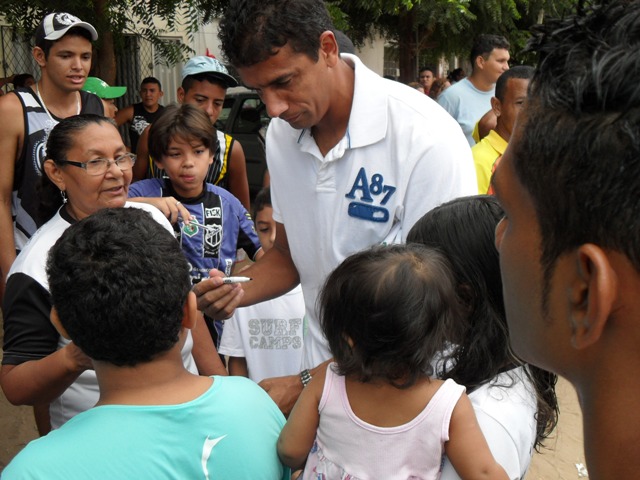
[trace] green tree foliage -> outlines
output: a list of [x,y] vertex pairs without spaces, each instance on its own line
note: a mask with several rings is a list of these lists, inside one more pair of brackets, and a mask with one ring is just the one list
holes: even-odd
[[511,43],[512,56],[516,62],[525,60],[520,54],[529,36],[529,28],[542,20],[544,15],[559,16],[573,8],[577,0],[377,0],[373,1],[359,0],[353,1],[346,0],[330,2],[341,12],[343,24],[348,25],[346,32],[357,43],[376,33],[380,33],[397,47],[402,81],[411,81],[417,77],[417,64],[433,63],[442,56],[450,57],[454,55],[468,56],[473,39],[480,33],[491,33],[504,35]]
[[[96,45],[96,59],[94,63],[95,74],[100,76],[109,83],[113,83],[115,79],[115,54],[123,48],[125,34],[136,34],[149,41],[155,46],[156,60],[172,65],[193,53],[190,47],[182,43],[164,40],[161,36],[167,32],[175,31],[181,25],[190,37],[204,24],[212,20],[219,11],[214,3],[201,0],[20,0],[0,0],[0,11],[8,22],[25,38],[32,38],[37,25],[46,14],[56,11],[64,11],[73,14],[95,26],[99,34],[99,39]],[[164,22],[159,24],[158,20],[163,18]]]
[[[544,15],[558,16],[572,8],[577,0],[325,0],[337,28],[346,32],[357,45],[378,32],[397,47],[402,81],[415,80],[417,64],[433,63],[443,55],[449,57],[456,55],[467,57],[474,37],[481,33],[493,33],[505,35],[512,45],[511,53],[517,63],[527,59],[519,54],[529,36],[529,27],[541,21]],[[21,34],[31,37],[38,23],[45,14],[54,11],[65,11],[74,14],[96,26],[100,36],[97,47],[96,73],[110,83],[115,80],[115,53],[121,50],[125,33],[137,34],[153,43],[158,59],[172,65],[193,53],[188,45],[162,40],[161,35],[183,26],[190,37],[202,26],[222,14],[229,0],[0,0],[0,10],[10,24],[17,28]],[[164,25],[157,24],[158,18],[164,19]]]

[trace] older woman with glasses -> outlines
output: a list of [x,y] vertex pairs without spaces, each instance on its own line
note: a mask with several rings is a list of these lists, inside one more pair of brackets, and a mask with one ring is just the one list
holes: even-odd
[[[93,115],[80,115],[64,119],[53,129],[48,139],[44,172],[39,190],[42,227],[34,235],[15,261],[9,273],[3,306],[4,324],[4,355],[0,372],[0,383],[8,400],[15,405],[34,405],[40,434],[46,433],[50,427],[57,428],[78,413],[94,406],[99,399],[99,389],[91,360],[75,344],[59,336],[49,319],[51,304],[45,270],[48,251],[70,225],[104,208],[134,207],[146,210],[169,231],[174,232],[166,217],[157,208],[141,203],[128,203],[127,196],[136,156],[127,152],[115,124],[109,119]],[[196,363],[191,353],[195,341],[190,334],[182,349],[184,365],[192,372],[224,374],[224,368],[221,363],[205,328],[201,328],[203,344],[198,338],[199,351],[206,360]],[[151,272],[139,282],[163,282]],[[149,315],[153,315],[153,299],[149,299]]]

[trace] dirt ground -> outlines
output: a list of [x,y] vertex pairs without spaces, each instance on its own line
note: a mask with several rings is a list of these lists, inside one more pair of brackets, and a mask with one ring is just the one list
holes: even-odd
[[[547,442],[548,448],[539,453],[535,454],[526,480],[568,480],[588,478],[585,471],[579,468],[585,464],[583,449],[583,441],[581,425],[582,419],[575,392],[567,382],[561,379],[558,383],[557,390],[560,406],[559,424],[555,433]],[[17,453],[31,440],[38,437],[33,418],[32,409],[28,407],[15,407],[8,402],[4,394],[0,392],[0,472]],[[0,346],[2,343],[2,331],[0,327]]]

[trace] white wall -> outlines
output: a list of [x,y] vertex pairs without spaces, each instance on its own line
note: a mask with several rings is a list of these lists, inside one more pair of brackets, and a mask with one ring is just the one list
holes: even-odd
[[385,40],[378,36],[372,40],[368,40],[357,52],[357,54],[364,64],[372,70],[382,76],[384,67],[384,50]]

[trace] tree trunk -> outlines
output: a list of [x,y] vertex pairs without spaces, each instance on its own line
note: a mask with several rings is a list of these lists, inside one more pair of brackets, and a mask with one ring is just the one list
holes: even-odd
[[95,0],[94,5],[96,16],[100,20],[101,24],[99,30],[101,32],[96,53],[96,57],[92,67],[92,71],[93,75],[99,77],[110,85],[114,85],[116,77],[116,61],[113,34],[109,26],[108,17],[108,0]]
[[415,25],[415,12],[413,9],[403,12],[399,16],[398,33],[400,81],[404,83],[408,83],[417,80],[417,68],[415,64],[415,55],[416,47],[414,23]]

